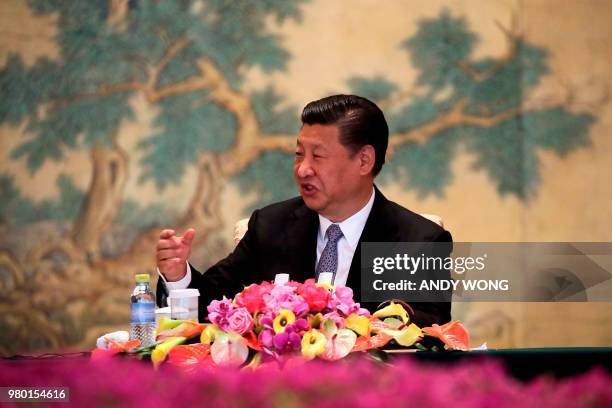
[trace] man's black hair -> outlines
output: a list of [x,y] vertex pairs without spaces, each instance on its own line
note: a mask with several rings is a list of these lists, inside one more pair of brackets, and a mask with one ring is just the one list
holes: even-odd
[[380,171],[385,161],[385,156],[388,143],[388,126],[383,113],[379,107],[368,99],[354,95],[341,95],[330,96],[308,103],[302,111],[301,120],[303,124],[312,125],[316,124],[325,125],[337,125],[340,133],[339,139],[341,144],[356,153],[362,147],[366,145],[372,145],[375,151],[375,161],[372,172],[375,177]]

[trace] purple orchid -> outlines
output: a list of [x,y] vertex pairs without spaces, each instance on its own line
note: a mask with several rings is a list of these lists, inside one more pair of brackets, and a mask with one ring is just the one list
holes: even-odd
[[232,301],[224,297],[221,301],[213,300],[207,308],[208,312],[208,318],[211,322],[219,327],[224,331],[230,331],[229,315],[238,307],[232,303]]

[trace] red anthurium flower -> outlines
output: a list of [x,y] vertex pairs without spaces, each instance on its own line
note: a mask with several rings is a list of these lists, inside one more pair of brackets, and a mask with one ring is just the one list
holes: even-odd
[[440,339],[449,349],[466,351],[470,349],[469,340],[469,335],[467,331],[459,321],[455,321],[441,325],[433,324],[432,327],[427,327],[422,329],[423,332],[428,335]]
[[197,344],[179,345],[172,348],[168,354],[168,362],[172,365],[176,366],[186,371],[190,371],[198,367],[199,365],[203,364],[210,353],[210,345],[206,344],[198,343]]
[[251,331],[242,336],[244,337],[247,342],[247,346],[252,349],[257,351],[261,351],[263,349],[262,348],[259,342],[258,338],[253,331]]
[[358,337],[355,345],[350,352],[363,351],[382,347],[385,345],[393,338],[393,336],[385,333],[381,333],[373,336],[362,336]]
[[107,357],[112,356],[119,353],[124,352],[132,348],[137,347],[141,344],[140,340],[134,340],[126,342],[118,342],[108,338],[105,340],[112,346],[107,349],[96,349],[92,351],[91,358],[93,360],[98,360]]

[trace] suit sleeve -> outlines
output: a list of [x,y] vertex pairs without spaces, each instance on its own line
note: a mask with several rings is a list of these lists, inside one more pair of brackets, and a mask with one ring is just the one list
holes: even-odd
[[[255,211],[249,220],[249,227],[245,235],[231,253],[226,257],[218,262],[203,273],[199,272],[191,263],[192,278],[188,287],[198,289],[200,293],[199,302],[199,320],[203,321],[207,315],[206,307],[215,299],[219,299],[225,296],[231,299],[246,286],[256,281],[260,276],[258,256],[259,252],[255,225],[258,218],[258,211]],[[158,303],[167,294],[164,282],[160,279],[157,286]]]
[[[451,321],[451,307],[452,291],[445,291],[436,295],[441,299],[437,302],[414,302],[410,304],[415,313],[414,322],[418,327],[427,327],[433,324],[443,324]],[[449,256],[452,251],[452,236],[448,231],[444,230],[431,241],[435,243],[433,256],[445,258]],[[435,271],[435,279],[450,279],[450,271],[446,269]],[[443,244],[448,242],[448,246]]]

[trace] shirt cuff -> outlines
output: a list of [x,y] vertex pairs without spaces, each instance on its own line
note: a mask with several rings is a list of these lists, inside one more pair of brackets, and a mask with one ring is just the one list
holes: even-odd
[[169,294],[170,290],[179,289],[187,289],[191,281],[192,275],[190,266],[188,262],[186,262],[186,272],[185,276],[181,279],[177,281],[171,282],[167,281],[163,274],[157,268],[158,275],[163,281]]

